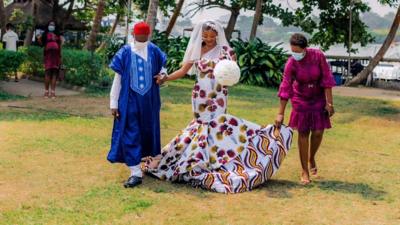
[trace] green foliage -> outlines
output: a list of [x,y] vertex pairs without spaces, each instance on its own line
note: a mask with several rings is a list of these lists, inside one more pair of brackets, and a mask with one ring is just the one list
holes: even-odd
[[16,32],[23,32],[33,27],[34,25],[34,19],[32,16],[24,14],[24,12],[20,9],[17,8],[13,10],[9,19],[12,24],[16,25]]
[[256,39],[256,40],[248,42],[243,41],[239,40],[232,41],[232,45],[237,55],[238,59],[238,63],[241,69],[241,76],[240,83],[267,87],[278,87],[281,81],[282,77],[282,73],[285,63],[287,59],[286,54],[283,49],[278,46],[271,46],[262,42],[260,39]]
[[155,32],[152,41],[164,51],[167,55],[167,68],[169,73],[173,72],[177,70],[182,66],[181,63],[183,59],[187,45],[188,45],[189,39],[188,37],[178,37],[174,38],[172,37],[168,37],[163,33]]
[[[331,45],[338,44],[344,44],[345,47],[349,47],[348,37],[349,35],[349,18],[350,7],[352,10],[352,43],[359,43],[364,46],[373,41],[373,36],[369,33],[365,24],[360,18],[360,14],[363,13],[368,12],[370,9],[366,3],[346,0],[296,0],[301,3],[302,7],[295,8],[294,12],[284,11],[277,9],[275,14],[269,14],[272,16],[276,16],[282,20],[284,26],[292,25],[300,27],[305,32],[309,33],[311,36],[310,43],[316,44],[320,45],[323,50],[327,50]],[[319,13],[316,17],[315,15],[316,9],[318,9]],[[349,2],[354,2],[351,6]],[[355,49],[350,50],[355,51]]]
[[[283,67],[287,59],[286,54],[283,49],[278,46],[271,46],[262,42],[259,38],[251,42],[246,42],[242,40],[236,40],[231,43],[238,57],[238,63],[241,69],[242,76],[240,82],[246,84],[268,87],[277,87],[280,83],[282,76]],[[167,55],[167,67],[169,74],[179,69],[183,65],[181,65],[189,39],[188,37],[168,37],[163,33],[155,32],[152,41],[164,51]],[[107,50],[107,55],[114,55],[118,49],[115,48]]]
[[30,46],[32,47],[25,48],[21,48],[19,51],[24,53],[26,58],[26,59],[23,63],[20,68],[20,71],[26,74],[29,74],[38,77],[44,77],[44,73],[43,58],[43,49],[39,47],[35,46]]
[[[109,76],[104,67],[105,63],[101,55],[91,52],[82,50],[66,49],[62,49],[62,61],[67,69],[67,73],[65,77],[65,81],[70,84],[80,86],[87,86],[91,84],[95,83],[103,79],[109,79],[103,76]],[[43,48],[35,46],[31,46],[22,50],[25,55],[27,60],[22,64],[21,70],[27,74],[31,74],[35,76],[44,77],[43,58]]]
[[[327,50],[331,46],[337,44],[344,44],[348,49],[349,45],[348,37],[349,35],[349,17],[350,8],[352,8],[352,43],[358,43],[365,47],[369,43],[374,41],[374,38],[368,30],[366,25],[360,18],[361,14],[370,11],[369,5],[365,1],[347,0],[307,0],[285,1],[288,5],[283,5],[280,1],[268,0],[264,0],[262,9],[263,13],[263,18],[270,17],[280,19],[283,26],[294,26],[300,28],[311,36],[310,42],[314,44],[320,45],[323,50]],[[234,7],[238,7],[244,10],[255,10],[256,0],[240,0],[230,1],[230,5],[226,5],[226,1],[220,0],[207,0],[202,3],[194,2],[195,8],[188,11],[195,12],[201,8],[211,8],[218,7],[228,9]],[[400,2],[397,0],[379,0],[380,3],[394,7]],[[354,48],[350,51],[356,51]],[[351,2],[355,3],[350,6]],[[260,21],[261,25],[264,22]]]
[[125,42],[125,38],[124,37],[120,37],[113,35],[114,36],[109,37],[111,36],[104,37],[104,40],[106,44],[106,48],[100,53],[102,54],[109,60],[113,59],[112,58],[119,49],[123,46]]
[[98,80],[102,76],[103,62],[102,58],[99,55],[92,52],[79,50],[74,50],[66,49],[68,50],[63,50],[63,54],[62,58],[63,62],[67,69],[67,74],[65,78],[65,82],[75,85],[82,86],[86,86]]
[[5,50],[0,50],[0,80],[5,79],[8,73],[9,74],[15,73],[20,66],[23,62],[25,58],[25,57],[24,53]]
[[[139,16],[139,17],[143,19],[145,16],[147,12],[149,4],[149,0],[134,0],[132,1],[134,8],[135,8],[141,12]],[[164,15],[167,16],[168,14],[168,12],[171,8],[172,10],[175,8],[176,4],[175,0],[163,0],[159,1],[159,8]]]
[[[24,96],[14,95],[8,93],[3,91],[0,88],[0,101],[7,101],[16,100],[25,99],[25,97]],[[1,115],[0,117],[1,119]]]

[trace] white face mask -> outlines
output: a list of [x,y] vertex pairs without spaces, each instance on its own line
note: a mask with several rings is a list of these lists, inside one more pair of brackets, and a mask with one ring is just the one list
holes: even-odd
[[148,43],[148,41],[144,42],[141,42],[135,41],[135,47],[138,49],[143,49],[147,47]]
[[49,31],[52,32],[55,30],[55,26],[51,25],[49,25],[48,28]]
[[300,53],[292,52],[292,55],[295,60],[298,61],[302,60],[305,56],[305,52]]

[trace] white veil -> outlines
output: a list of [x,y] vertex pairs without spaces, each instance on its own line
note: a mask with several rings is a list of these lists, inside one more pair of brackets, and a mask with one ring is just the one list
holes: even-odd
[[193,30],[183,59],[183,63],[194,62],[200,59],[201,55],[202,43],[203,42],[202,37],[203,27],[204,25],[208,25],[212,27],[218,34],[217,39],[217,46],[229,46],[229,44],[226,38],[224,30],[222,26],[219,22],[212,20],[204,20],[198,23],[197,23]]

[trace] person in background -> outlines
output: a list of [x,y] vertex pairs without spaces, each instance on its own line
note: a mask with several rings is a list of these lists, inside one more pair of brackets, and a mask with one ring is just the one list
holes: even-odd
[[[51,97],[53,99],[56,97],[55,92],[57,80],[58,79],[62,56],[61,55],[62,39],[57,29],[55,21],[50,21],[46,30],[42,35],[40,39],[40,43],[44,48],[44,56],[45,78],[45,90],[44,97],[47,98]],[[51,91],[49,94],[49,88],[51,84]]]
[[[9,51],[17,51],[17,43],[19,39],[18,35],[15,33],[13,29],[14,29],[13,25],[10,23],[9,22],[6,26],[6,32],[3,36],[2,40],[3,44],[3,48]],[[15,75],[15,82],[18,82],[18,78],[16,70],[14,73]]]
[[301,183],[305,185],[311,183],[308,165],[309,163],[311,175],[317,176],[317,167],[315,157],[323,138],[324,130],[331,128],[330,118],[334,113],[332,89],[335,85],[335,81],[327,61],[323,52],[317,49],[308,48],[308,41],[304,35],[296,33],[291,36],[290,43],[292,53],[287,62],[284,71],[283,78],[278,95],[280,98],[280,108],[275,122],[278,127],[283,123],[285,110],[288,100],[291,99],[292,109],[289,124],[290,127],[298,130],[299,134],[298,141],[302,170]]

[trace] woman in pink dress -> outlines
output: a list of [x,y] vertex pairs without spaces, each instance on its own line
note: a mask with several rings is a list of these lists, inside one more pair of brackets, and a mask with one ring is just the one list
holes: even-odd
[[309,162],[311,174],[317,176],[317,168],[315,160],[315,156],[322,141],[324,130],[331,128],[330,118],[334,113],[332,91],[332,87],[336,84],[327,61],[322,51],[316,49],[308,48],[307,39],[301,34],[294,34],[290,40],[292,55],[288,60],[285,67],[283,78],[278,95],[280,98],[280,108],[276,120],[276,124],[278,127],[282,124],[287,103],[289,98],[291,100],[292,110],[290,117],[289,126],[297,130],[299,134],[298,141],[302,170],[301,183],[306,184],[311,183],[308,165]]
[[[48,24],[47,30],[44,32],[41,38],[41,43],[44,47],[44,57],[45,79],[45,90],[44,97],[47,98],[49,97],[54,98],[56,97],[55,92],[57,79],[58,79],[61,63],[61,46],[62,42],[61,37],[58,33],[56,29],[56,25],[54,21],[50,21]],[[49,88],[51,85],[51,91],[49,94]]]

